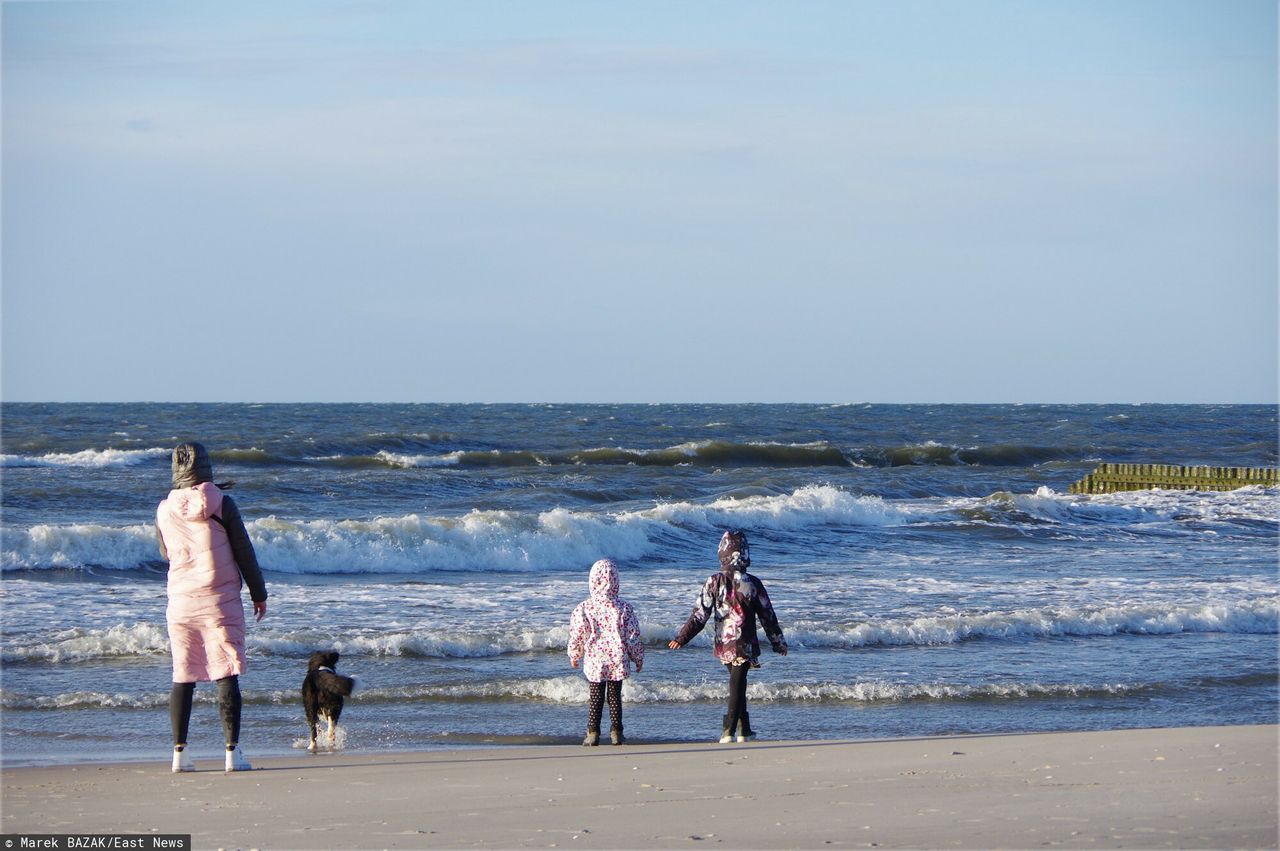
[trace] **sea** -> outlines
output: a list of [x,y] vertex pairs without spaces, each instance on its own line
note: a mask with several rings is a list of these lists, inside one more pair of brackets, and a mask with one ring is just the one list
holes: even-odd
[[[949,735],[1276,723],[1278,706],[1280,488],[1251,487],[1229,492],[1155,491],[1073,496],[1068,488],[1102,461],[1263,467],[1277,465],[1277,408],[1266,406],[854,404],[5,404],[0,407],[0,652],[0,765],[169,760],[166,570],[155,543],[154,511],[169,489],[171,449],[180,441],[203,441],[241,509],[271,591],[266,619],[249,627],[242,745],[248,757],[306,753],[300,687],[310,653],[333,648],[361,684],[342,717],[338,750],[368,752],[577,743],[585,732],[586,683],[566,658],[567,625],[595,559],[612,556],[621,565],[621,592],[638,613],[647,648],[644,670],[624,683],[624,730],[633,743],[709,742],[718,737],[728,681],[705,632],[680,651],[666,649],[716,562],[716,543],[725,528],[748,532],[754,572],[767,586],[791,649],[785,658],[766,649],[747,689],[752,721],[762,740],[858,740]],[[198,686],[190,740],[196,759],[221,757],[222,737],[212,685]]]

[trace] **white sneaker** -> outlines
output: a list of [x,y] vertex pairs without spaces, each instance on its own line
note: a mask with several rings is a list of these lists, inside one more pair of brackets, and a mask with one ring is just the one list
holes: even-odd
[[193,772],[196,770],[194,763],[189,753],[186,750],[180,751],[175,750],[173,754],[172,773]]
[[237,746],[232,750],[226,752],[225,772],[247,771],[251,770],[252,766],[242,753],[241,749]]

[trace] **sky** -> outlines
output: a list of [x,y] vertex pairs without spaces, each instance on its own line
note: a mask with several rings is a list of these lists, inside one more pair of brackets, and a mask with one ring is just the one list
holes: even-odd
[[444,2],[30,0],[0,4],[3,131],[0,400],[17,401],[478,402],[1277,402],[1277,10],[1270,0],[713,0]]

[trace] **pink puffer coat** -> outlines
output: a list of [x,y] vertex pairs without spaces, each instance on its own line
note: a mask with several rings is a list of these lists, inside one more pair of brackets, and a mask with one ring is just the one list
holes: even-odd
[[174,682],[212,681],[244,672],[246,620],[241,595],[242,575],[233,556],[226,529],[212,516],[219,514],[223,500],[222,490],[209,481],[191,487],[172,490],[157,510],[157,525],[169,557],[167,621],[172,651]]
[[581,660],[584,674],[589,682],[620,680],[629,677],[631,662],[643,666],[644,646],[637,619],[631,604],[619,598],[619,578],[617,565],[612,559],[601,559],[592,566],[589,575],[590,597],[575,608],[571,616],[567,651],[572,664]]

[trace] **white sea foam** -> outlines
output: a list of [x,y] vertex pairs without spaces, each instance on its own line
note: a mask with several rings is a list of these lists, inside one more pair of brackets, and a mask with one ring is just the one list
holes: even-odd
[[[437,630],[380,632],[367,634],[331,635],[324,637],[323,642],[344,655],[445,657],[456,658],[490,657],[510,653],[538,651],[565,650],[568,637],[566,627],[546,628],[516,628],[443,634]],[[253,636],[248,644],[253,649],[272,654],[305,657],[316,648],[320,637],[306,632],[274,636]]]
[[1275,634],[1280,631],[1280,599],[1272,597],[1235,602],[1176,605],[1151,604],[1030,609],[1007,612],[985,612],[863,622],[832,628],[813,621],[798,620],[788,632],[788,643],[802,647],[849,648],[882,645],[895,646],[952,644],[975,639],[1019,639],[1058,636],[1108,636],[1120,634],[1161,635],[1187,633]]
[[[752,701],[818,703],[864,703],[926,701],[954,701],[1097,696],[1122,696],[1159,689],[1162,683],[1126,682],[1038,682],[1006,681],[975,684],[930,682],[918,683],[869,680],[854,682],[755,682],[748,684],[748,696]],[[564,705],[581,705],[587,700],[588,686],[582,677],[574,675],[537,678],[505,678],[483,681],[382,686],[365,690],[351,700],[366,704],[436,701],[440,702],[535,701]],[[160,690],[133,694],[81,691],[32,696],[4,690],[0,694],[0,706],[7,710],[133,709],[152,710],[166,706],[169,694]],[[626,679],[623,685],[624,701],[637,704],[723,702],[727,685],[719,678],[692,682],[657,679],[648,676]],[[295,689],[245,693],[246,702],[252,704],[291,704],[298,699]],[[196,703],[215,702],[215,691],[205,689],[196,691]],[[345,746],[344,727],[339,724],[337,748]],[[294,742],[293,747],[306,748],[306,738]]]
[[1027,519],[1038,522],[1069,526],[1117,525],[1132,528],[1160,528],[1166,531],[1180,531],[1189,523],[1214,523],[1242,521],[1280,523],[1280,488],[1248,487],[1226,492],[1147,490],[1101,495],[1079,495],[1063,494],[1043,486],[1030,494],[998,493],[982,498],[949,498],[945,504],[963,517],[983,517],[995,524],[1009,523],[1016,524]]
[[0,554],[0,565],[6,570],[33,568],[69,568],[91,566],[121,569],[135,568],[144,563],[160,559],[154,527],[150,525],[137,525],[118,527],[96,524],[73,524],[63,525],[39,524],[24,530],[6,530],[3,541],[4,547]]
[[291,521],[270,517],[248,525],[261,562],[278,571],[304,573],[392,572],[483,569],[532,570],[592,563],[600,552],[609,552],[620,558],[636,558],[653,551],[642,523],[614,521],[607,516],[577,513],[557,508],[537,515],[505,511],[473,511],[459,518],[428,518],[417,515],[361,521]]
[[[1073,697],[1092,694],[1123,695],[1151,689],[1153,685],[1141,683],[1002,682],[978,684],[869,681],[848,683],[828,682],[756,682],[748,684],[748,695],[751,700],[824,703],[841,702],[882,702],[1014,699],[1032,697]],[[578,706],[586,701],[589,686],[581,676],[567,675],[542,678],[506,678],[489,681],[383,687],[366,690],[359,700],[364,703],[390,703],[408,701],[456,701],[465,702],[527,700]],[[630,704],[719,702],[725,699],[726,685],[720,678],[691,682],[657,679],[646,676],[623,680],[623,699]],[[280,703],[295,699],[292,693],[279,692],[264,698]]]
[[[343,750],[347,747],[347,725],[343,723],[334,724],[334,744],[330,746],[327,740],[327,722],[321,720],[317,728],[317,746],[319,752],[335,752]],[[293,740],[291,747],[295,749],[308,750],[310,742],[308,737],[303,737]],[[294,699],[291,694],[288,699]]]
[[[801,618],[787,625],[787,642],[797,650],[851,649],[880,646],[936,646],[976,640],[1026,640],[1065,636],[1164,635],[1184,633],[1275,634],[1280,631],[1280,600],[1274,596],[1216,603],[1105,605],[939,614],[866,620],[840,624]],[[318,646],[332,647],[347,657],[484,658],[516,653],[564,652],[568,641],[566,626],[524,626],[505,624],[413,629],[290,630],[252,629],[246,641],[251,654],[305,658]],[[5,646],[3,661],[55,663],[167,654],[169,649],[164,625],[134,623],[97,629],[77,628],[36,637],[22,646]],[[662,647],[670,637],[670,626],[642,619],[642,634],[649,647]],[[697,645],[709,643],[706,632],[695,639]]]
[[794,529],[833,524],[876,526],[905,524],[915,513],[875,497],[857,497],[830,486],[808,486],[789,495],[717,500],[706,505],[689,502],[667,503],[637,512],[591,513],[558,508],[536,514],[505,511],[473,511],[459,518],[432,518],[415,515],[359,521],[292,521],[273,517],[252,522],[248,527],[261,561],[279,571],[303,573],[398,572],[495,569],[532,570],[589,564],[603,552],[625,560],[660,554],[662,537],[689,527],[707,529],[730,525],[749,525],[756,529]]
[[32,661],[56,663],[96,659],[167,654],[169,650],[168,634],[162,625],[136,623],[131,625],[119,624],[103,629],[74,628],[58,631],[33,643],[22,646],[4,645],[3,662]]
[[893,503],[876,496],[856,496],[831,485],[810,485],[799,488],[789,495],[718,499],[708,504],[688,502],[663,503],[653,508],[620,516],[659,520],[671,524],[692,524],[705,527],[748,525],[757,529],[797,529],[817,525],[884,526],[904,525],[920,513],[900,503]]
[[[575,511],[557,507],[540,513],[474,510],[459,517],[429,517],[416,514],[360,520],[261,518],[247,524],[261,563],[275,571],[295,573],[413,573],[440,570],[543,570],[591,564],[602,552],[624,560],[661,557],[674,542],[738,525],[763,532],[801,531],[813,528],[867,528],[964,522],[997,526],[1050,525],[1084,531],[1098,525],[1181,534],[1203,534],[1209,525],[1229,523],[1276,523],[1280,518],[1280,488],[1248,488],[1228,493],[1143,492],[1096,497],[1064,495],[1043,487],[1033,494],[998,493],[988,497],[893,500],[855,494],[831,485],[807,485],[788,494],[659,503],[643,509],[620,512]],[[5,570],[93,566],[127,569],[158,560],[151,525],[114,527],[97,524],[42,525],[6,530],[0,564]]]
[[142,693],[138,694],[110,693],[94,691],[76,691],[49,695],[29,696],[17,694],[6,688],[0,694],[0,707],[6,710],[58,710],[81,709],[129,709],[150,710],[166,705],[168,701],[168,692]]
[[1084,497],[1090,504],[1108,507],[1135,507],[1151,513],[1162,519],[1211,523],[1240,520],[1274,524],[1280,523],[1280,488],[1272,487],[1250,486],[1226,492],[1155,490],[1140,491]]
[[171,450],[166,448],[152,448],[133,450],[105,449],[101,450],[89,449],[73,453],[50,453],[40,456],[30,456],[7,454],[0,455],[0,467],[77,467],[92,468],[125,467],[141,464],[155,458],[168,457]]
[[433,455],[395,453],[383,450],[374,455],[377,459],[391,466],[407,468],[456,466],[460,463],[464,453],[460,451]]
[[[1008,682],[977,685],[934,683],[899,683],[879,681],[866,681],[851,683],[824,682],[812,683],[752,683],[748,685],[748,697],[754,701],[833,702],[897,702],[913,700],[953,700],[1077,696],[1084,694],[1125,694],[1150,687],[1139,684],[1035,683]],[[636,680],[626,695],[627,699],[638,703],[669,702],[718,701],[725,697],[726,687],[723,682],[706,682],[694,684],[644,681]]]

